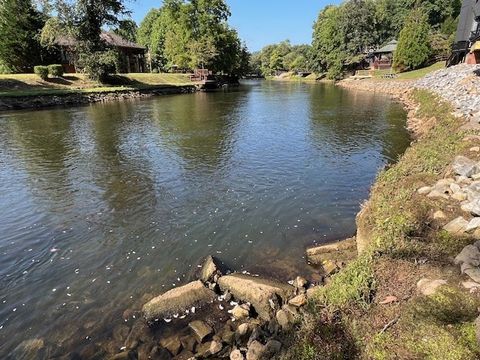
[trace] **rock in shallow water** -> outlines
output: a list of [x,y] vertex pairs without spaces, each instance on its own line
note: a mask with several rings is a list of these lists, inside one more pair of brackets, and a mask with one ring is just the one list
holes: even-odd
[[190,323],[189,322],[189,326],[192,330],[199,343],[200,343],[207,337],[211,334],[213,333],[213,329],[208,324],[203,321],[199,320],[197,320]]
[[195,281],[188,284],[171,290],[151,300],[143,306],[143,311],[147,321],[153,321],[167,317],[195,306],[203,305],[214,300],[216,296],[214,292],[206,288],[201,281]]
[[294,288],[287,284],[272,280],[259,277],[254,277],[241,274],[233,274],[219,278],[218,283],[222,291],[229,291],[237,299],[242,301],[251,303],[256,311],[262,319],[267,321],[275,315],[275,309],[279,307],[279,300],[285,303],[290,296],[294,294]]

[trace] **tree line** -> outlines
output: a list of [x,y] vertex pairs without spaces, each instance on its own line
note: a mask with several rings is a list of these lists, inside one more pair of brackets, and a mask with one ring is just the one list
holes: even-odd
[[99,35],[107,28],[126,39],[140,43],[148,48],[149,56],[148,64],[152,71],[167,71],[174,68],[187,69],[206,67],[218,73],[239,76],[245,72],[249,64],[249,53],[236,32],[227,23],[230,13],[229,9],[224,0],[164,0],[161,8],[151,10],[139,26],[132,20],[123,0],[42,0],[34,2],[30,0],[0,0],[0,72],[30,72],[34,65],[45,64],[58,57],[57,38],[62,37],[74,38],[75,65],[97,80],[104,81],[107,75],[119,69],[119,58],[114,49],[108,47]]
[[230,9],[224,0],[164,0],[160,8],[152,9],[138,26],[130,17],[123,0],[0,0],[0,72],[30,72],[34,65],[51,63],[51,59],[58,57],[54,43],[57,36],[69,36],[75,39],[76,65],[94,78],[102,80],[105,76],[119,68],[118,57],[100,38],[102,30],[107,28],[129,40],[135,41],[148,48],[148,63],[150,70],[155,72],[204,67],[220,73],[239,76],[248,72],[256,72],[271,76],[279,71],[309,71],[326,74],[330,79],[337,79],[347,72],[356,68],[368,52],[393,39],[399,40],[394,60],[394,67],[400,71],[414,69],[423,66],[436,57],[440,58],[448,55],[453,42],[462,0],[348,0],[338,5],[330,5],[321,10],[313,27],[313,39],[311,45],[293,45],[288,41],[266,46],[260,51],[251,55],[235,30],[228,25]]
[[321,10],[313,27],[313,39],[311,45],[292,46],[288,41],[266,46],[259,52],[252,55],[251,67],[265,75],[271,75],[280,70],[289,71],[309,71],[326,74],[329,79],[339,79],[347,72],[356,68],[369,52],[394,39],[398,39],[398,45],[394,60],[394,66],[397,71],[411,70],[421,67],[436,58],[443,58],[449,55],[454,38],[461,6],[461,0],[348,0],[339,5],[330,5]]

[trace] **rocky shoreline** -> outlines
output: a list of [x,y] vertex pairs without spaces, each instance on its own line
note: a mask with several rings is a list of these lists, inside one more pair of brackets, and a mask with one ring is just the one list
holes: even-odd
[[103,102],[117,101],[147,98],[155,96],[174,94],[193,93],[199,90],[197,86],[193,85],[183,85],[175,86],[162,86],[153,88],[133,90],[104,91],[100,92],[82,93],[78,92],[53,95],[15,96],[0,97],[0,111],[45,108],[59,106],[72,106]]

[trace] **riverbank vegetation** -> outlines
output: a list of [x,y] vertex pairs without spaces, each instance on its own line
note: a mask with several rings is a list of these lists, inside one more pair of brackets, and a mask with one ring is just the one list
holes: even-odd
[[180,70],[200,68],[207,68],[217,73],[238,76],[242,75],[248,71],[249,55],[247,48],[241,41],[236,30],[230,27],[227,22],[231,14],[227,4],[222,0],[195,1],[173,0],[166,0],[160,9],[152,9],[141,23],[137,33],[137,41],[148,48],[150,52],[150,66],[153,71],[168,71],[174,69]]
[[[231,13],[224,0],[187,1],[177,0],[164,1],[161,8],[151,10],[138,28],[134,21],[129,18],[130,14],[122,0],[94,1],[79,0],[71,1],[52,0],[42,1],[42,6],[38,6],[31,0],[13,0],[0,3],[0,73],[19,73],[32,72],[34,65],[52,65],[59,56],[58,39],[72,39],[69,43],[69,51],[75,55],[73,59],[75,67],[95,81],[106,82],[109,74],[121,72],[122,67],[120,55],[102,39],[101,34],[107,29],[131,41],[137,41],[148,48],[149,54],[148,66],[152,72],[177,71],[190,71],[196,68],[207,68],[217,73],[238,77],[247,71],[249,63],[249,53],[236,32],[226,23]],[[19,13],[27,15],[18,18]]]
[[[325,287],[319,288],[310,304],[310,310],[295,333],[296,341],[288,354],[291,359],[346,358],[386,359],[405,358],[440,359],[478,359],[480,352],[475,335],[475,320],[480,299],[461,286],[457,268],[452,267],[452,259],[473,239],[466,237],[454,237],[443,230],[432,217],[438,204],[433,199],[418,195],[416,190],[428,183],[434,182],[448,173],[448,166],[456,155],[468,153],[472,143],[462,140],[468,132],[461,130],[462,120],[453,117],[451,106],[426,90],[416,90],[409,96],[419,106],[415,117],[428,119],[426,133],[407,150],[398,163],[380,174],[372,191],[370,199],[358,221],[358,226],[369,235],[370,247],[342,271],[333,277]],[[416,291],[418,278],[443,279],[448,283],[432,296],[423,296]]]

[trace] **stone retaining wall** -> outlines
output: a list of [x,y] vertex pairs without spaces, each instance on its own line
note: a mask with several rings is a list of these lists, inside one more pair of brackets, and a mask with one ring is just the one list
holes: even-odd
[[57,95],[20,96],[16,97],[0,97],[0,111],[24,109],[40,108],[58,106],[71,106],[92,103],[145,98],[160,95],[188,93],[192,93],[198,90],[196,86],[192,85],[186,85],[182,86],[164,86],[150,89],[134,90],[125,90],[106,92],[84,93],[76,93]]

